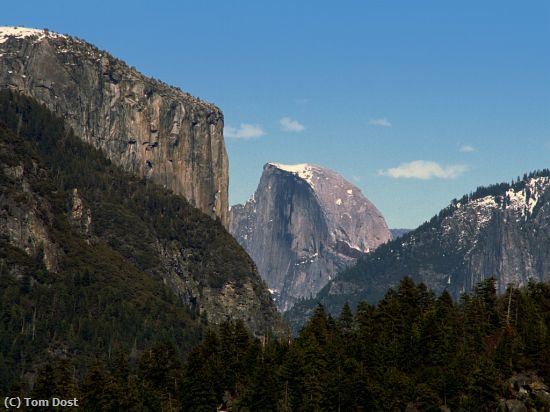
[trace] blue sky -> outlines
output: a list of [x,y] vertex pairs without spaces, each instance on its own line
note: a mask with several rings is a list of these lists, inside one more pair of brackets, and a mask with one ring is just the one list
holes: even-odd
[[97,45],[146,73],[218,105],[225,113],[227,147],[230,159],[230,203],[244,202],[256,188],[264,162],[298,163],[309,162],[332,168],[357,184],[384,214],[390,227],[416,227],[452,200],[482,185],[511,180],[527,171],[550,166],[550,2],[546,1],[303,1],[95,1],[28,1],[3,3],[0,25],[23,25],[75,35]]

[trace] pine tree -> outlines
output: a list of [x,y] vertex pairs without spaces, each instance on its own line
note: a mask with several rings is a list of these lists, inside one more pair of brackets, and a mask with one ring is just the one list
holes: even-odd
[[160,407],[159,409],[177,409],[180,390],[183,378],[181,365],[176,355],[174,348],[170,343],[165,342],[156,345],[151,349],[143,353],[139,365],[139,376],[144,385],[144,390],[148,393],[147,401],[150,402],[151,406]]
[[301,400],[301,406],[300,410],[307,411],[313,411],[317,412],[322,410],[322,398],[326,387],[327,363],[323,352],[317,340],[311,336],[302,343],[304,354],[303,381],[303,386]]
[[352,331],[353,325],[353,314],[350,307],[348,303],[346,302],[343,307],[341,311],[340,315],[338,319],[338,325],[344,334],[349,333]]
[[32,396],[37,399],[51,399],[55,395],[56,389],[56,384],[54,374],[54,370],[51,363],[47,363],[39,370],[37,376],[35,384],[33,389]]
[[117,389],[113,379],[109,372],[105,368],[102,362],[97,361],[95,365],[91,367],[85,379],[82,390],[83,394],[82,405],[83,410],[88,411],[98,411],[96,410],[106,411],[117,410],[120,406],[120,399],[121,393]]
[[472,410],[483,411],[491,411],[495,409],[499,385],[497,373],[492,362],[481,354],[478,360],[476,369],[472,373],[468,387],[468,395],[466,399],[465,406]]
[[221,401],[223,393],[222,383],[225,377],[219,375],[223,369],[220,359],[220,342],[216,334],[212,331],[208,331],[203,342],[198,346],[192,350],[188,357],[184,373],[181,392],[181,398],[182,410],[188,411],[203,412],[215,411],[217,406]]
[[302,348],[296,344],[292,344],[287,349],[283,359],[282,364],[279,370],[279,380],[283,388],[283,393],[282,398],[285,399],[285,404],[290,405],[290,410],[297,411],[300,404],[303,391],[303,379],[305,364],[304,354]]

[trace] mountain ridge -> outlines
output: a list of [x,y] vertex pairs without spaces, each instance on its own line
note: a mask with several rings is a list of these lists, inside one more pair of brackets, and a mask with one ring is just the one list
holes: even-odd
[[531,279],[546,281],[550,278],[550,227],[547,222],[550,218],[550,170],[544,169],[524,175],[523,179],[511,183],[503,183],[480,188],[460,199],[455,199],[437,215],[414,230],[382,246],[371,254],[360,259],[356,265],[340,273],[312,299],[300,302],[287,316],[294,325],[302,324],[304,317],[313,310],[316,302],[321,302],[333,313],[337,313],[346,301],[353,305],[363,300],[373,303],[377,302],[389,288],[394,288],[403,277],[408,276],[417,282],[423,282],[438,295],[446,290],[457,300],[462,293],[471,291],[475,284],[492,277],[496,279],[497,292],[504,293],[508,285],[523,286]]

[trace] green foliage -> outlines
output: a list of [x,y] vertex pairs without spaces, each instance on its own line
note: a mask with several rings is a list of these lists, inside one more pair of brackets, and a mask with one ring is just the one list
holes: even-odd
[[[213,410],[218,405],[231,406],[234,411],[371,411],[404,410],[413,406],[423,411],[438,411],[444,404],[452,410],[496,410],[499,398],[507,398],[506,380],[516,373],[530,371],[547,378],[548,362],[541,354],[549,354],[550,340],[547,330],[550,320],[550,287],[546,284],[532,284],[525,288],[515,290],[516,298],[511,300],[511,311],[523,314],[507,322],[508,296],[497,297],[493,279],[480,283],[472,294],[455,304],[447,292],[436,299],[424,285],[417,285],[406,277],[395,290],[390,290],[376,307],[361,302],[354,317],[347,305],[336,322],[321,305],[316,308],[313,315],[294,341],[286,345],[276,341],[258,341],[244,335],[237,341],[235,324],[225,324],[216,332],[212,332],[192,353],[187,362],[186,410]],[[239,364],[238,359],[246,359],[246,364]],[[237,346],[236,341],[247,342]],[[204,409],[192,409],[198,405]]]
[[[134,357],[162,342],[170,343],[178,360],[198,342],[203,332],[203,323],[195,306],[197,297],[177,295],[166,283],[166,268],[160,258],[159,244],[175,248],[182,256],[183,274],[208,287],[219,289],[229,278],[237,287],[252,276],[256,276],[252,260],[221,225],[190,205],[185,199],[147,181],[130,175],[111,163],[103,153],[75,137],[63,121],[29,98],[7,91],[0,91],[0,212],[9,221],[33,212],[42,223],[56,251],[58,270],[50,272],[45,268],[43,248],[32,256],[11,245],[5,235],[0,234],[0,368],[0,390],[6,391],[23,376],[23,386],[29,389],[38,370],[54,358],[70,359],[78,383],[99,357],[106,360],[108,371],[113,354],[120,352]],[[84,234],[71,221],[74,188],[92,214],[91,232]],[[166,393],[173,397],[175,393],[156,386],[155,379],[147,379],[153,391],[162,392],[158,402],[166,402]],[[5,166],[23,171],[19,180],[5,171]],[[101,374],[96,364],[96,373],[109,381],[108,374]]]

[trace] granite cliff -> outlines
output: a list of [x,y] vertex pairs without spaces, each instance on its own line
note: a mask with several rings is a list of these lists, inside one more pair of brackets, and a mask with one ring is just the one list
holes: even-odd
[[297,299],[314,295],[338,272],[355,262],[358,257],[372,250],[390,239],[390,233],[382,216],[373,204],[364,197],[359,189],[331,170],[310,164],[288,165],[268,163],[264,167],[257,190],[246,204],[233,206],[230,211],[230,231],[251,256],[275,297],[279,308],[284,311],[289,309]]
[[139,177],[145,177],[183,196],[192,204],[211,217],[218,217],[227,228],[228,216],[228,162],[223,136],[223,114],[219,109],[175,88],[145,76],[109,54],[79,39],[42,30],[10,27],[0,27],[0,86],[29,96],[44,104],[47,108],[62,116],[78,137],[100,149],[116,164]]

